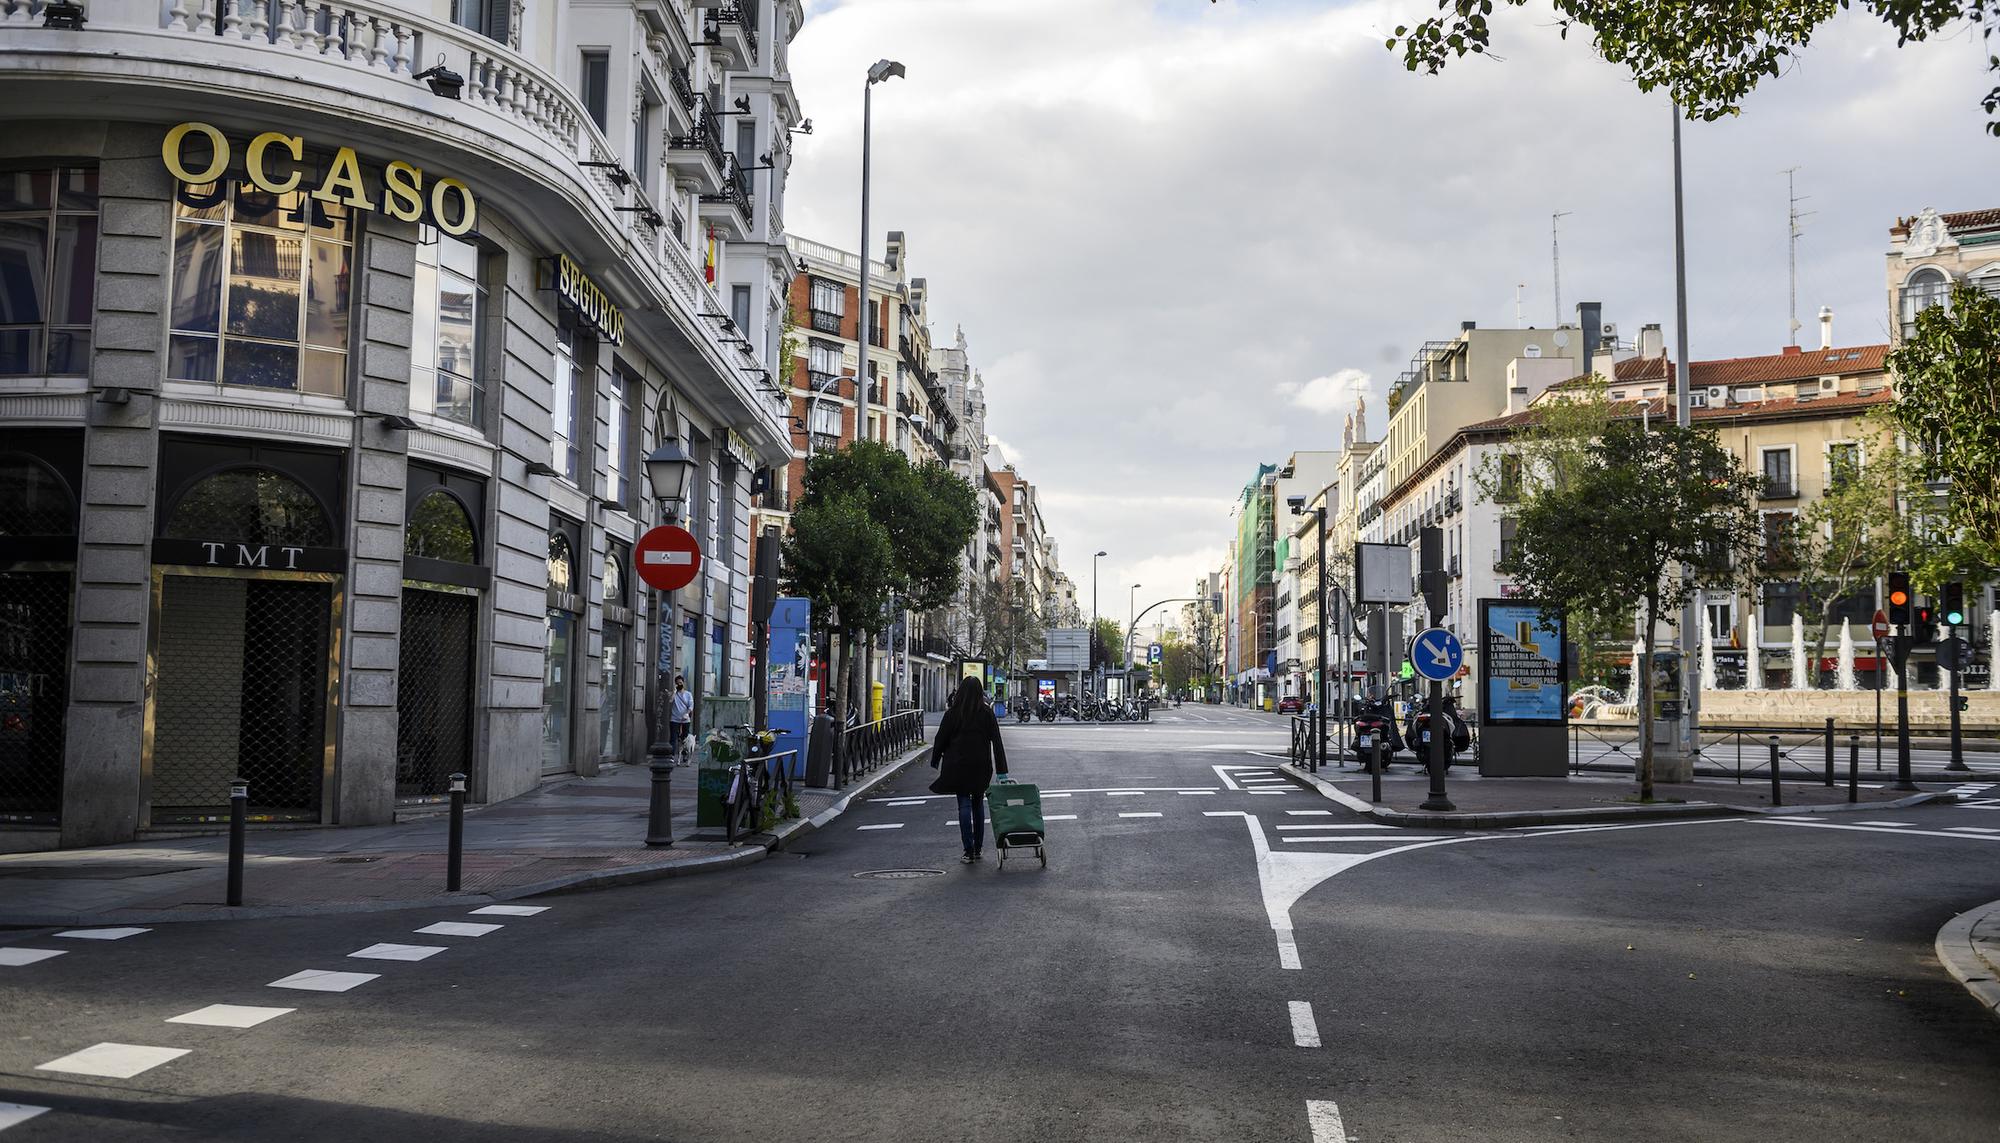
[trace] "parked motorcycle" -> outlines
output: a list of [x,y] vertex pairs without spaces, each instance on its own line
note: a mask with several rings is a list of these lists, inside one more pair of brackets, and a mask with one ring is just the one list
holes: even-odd
[[1394,710],[1385,689],[1377,687],[1373,690],[1357,711],[1353,723],[1356,763],[1364,768],[1369,765],[1376,744],[1381,742],[1383,751],[1383,764],[1385,768],[1405,746],[1396,724]]
[[1022,699],[1013,704],[1018,723],[1025,725],[1030,721],[1032,714],[1030,703],[1026,699]]
[[1043,723],[1051,723],[1055,721],[1058,713],[1057,704],[1053,698],[1040,698],[1036,705],[1036,718]]
[[[1419,699],[1413,706],[1405,734],[1419,766],[1429,767],[1431,745],[1431,718],[1427,699]],[[1446,694],[1442,700],[1444,722],[1448,730],[1445,754],[1445,765],[1448,770],[1457,753],[1469,750],[1471,745],[1469,727],[1458,713],[1456,698]]]

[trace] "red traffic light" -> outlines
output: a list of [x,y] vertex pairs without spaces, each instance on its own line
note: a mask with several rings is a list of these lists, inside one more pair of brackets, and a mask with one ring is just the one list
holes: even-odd
[[1909,601],[1909,596],[1908,592],[1901,590],[1895,590],[1890,593],[1889,600],[1892,605],[1899,606],[1906,606]]

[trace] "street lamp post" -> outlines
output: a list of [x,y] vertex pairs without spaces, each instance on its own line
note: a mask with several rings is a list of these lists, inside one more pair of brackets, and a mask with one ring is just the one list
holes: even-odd
[[1131,584],[1128,593],[1128,623],[1124,651],[1124,663],[1127,674],[1127,686],[1129,687],[1134,655],[1133,648],[1135,633],[1135,621],[1136,590],[1141,584]]
[[867,430],[869,341],[873,329],[868,319],[868,300],[870,272],[869,255],[870,175],[872,111],[872,85],[905,75],[904,66],[898,62],[884,59],[869,68],[864,86],[864,122],[862,146],[861,221],[859,285],[857,297],[857,326],[860,334],[857,374],[856,439],[873,439]]
[[1101,550],[1094,553],[1092,568],[1092,596],[1091,621],[1087,643],[1090,660],[1089,665],[1094,686],[1101,685],[1096,673],[1095,656],[1095,645],[1097,637],[1098,603],[1097,585],[1098,581],[1098,567],[1097,560],[1108,554]]
[[[651,596],[656,639],[653,660],[654,725],[648,755],[651,783],[646,845],[650,847],[671,847],[671,780],[673,764],[673,745],[669,735],[671,690],[660,664],[673,633],[668,614],[668,593],[654,589]],[[665,440],[644,459],[652,495],[659,501],[664,522],[671,523],[676,520],[689,477],[696,464],[676,440]]]

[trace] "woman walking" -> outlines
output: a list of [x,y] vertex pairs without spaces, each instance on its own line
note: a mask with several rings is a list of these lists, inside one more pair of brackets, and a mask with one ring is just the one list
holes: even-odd
[[960,861],[970,863],[981,859],[986,815],[985,793],[996,774],[1005,781],[1008,766],[997,719],[985,702],[982,681],[969,675],[962,680],[937,732],[930,765],[940,772],[929,788],[936,794],[956,794],[964,853]]

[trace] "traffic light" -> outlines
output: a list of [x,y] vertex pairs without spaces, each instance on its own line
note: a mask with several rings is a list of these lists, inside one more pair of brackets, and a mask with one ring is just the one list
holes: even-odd
[[1942,621],[1947,625],[1955,628],[1965,624],[1964,585],[1962,581],[1953,581],[1944,585],[1942,593]]
[[1932,606],[1927,604],[1918,606],[1915,610],[1911,634],[1917,644],[1926,644],[1934,642],[1937,634],[1937,612]]
[[1969,708],[1969,700],[1968,696],[1961,694],[1951,696],[1952,709],[1959,712],[1966,712]]
[[1888,589],[1888,620],[1893,625],[1908,625],[1911,621],[1911,595],[1909,574],[1904,571],[1890,571],[1887,577]]

